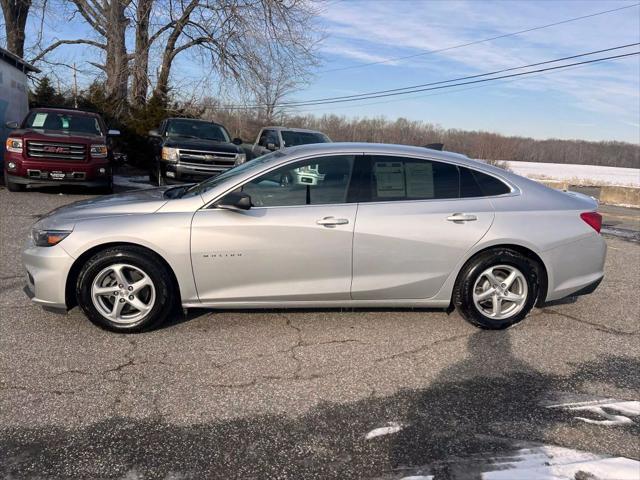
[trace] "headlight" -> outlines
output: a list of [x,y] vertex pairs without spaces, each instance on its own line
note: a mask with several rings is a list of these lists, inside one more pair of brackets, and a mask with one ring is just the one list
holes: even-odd
[[178,160],[178,149],[169,147],[163,147],[161,156],[162,160],[170,162],[177,162]]
[[239,165],[246,162],[246,154],[242,153],[243,154],[238,154],[236,158],[235,165]]
[[22,153],[23,149],[23,140],[19,138],[15,138],[9,137],[6,141],[6,150],[10,152],[18,153]]
[[59,243],[71,233],[71,231],[65,230],[41,230],[33,229],[32,232],[32,238],[35,245],[41,247],[50,247],[55,245]]
[[104,158],[106,157],[108,152],[107,147],[106,145],[102,144],[93,144],[95,145],[91,145],[90,150],[91,157],[96,158]]

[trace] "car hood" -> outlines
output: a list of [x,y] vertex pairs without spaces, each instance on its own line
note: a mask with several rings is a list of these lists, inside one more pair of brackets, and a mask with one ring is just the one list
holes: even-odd
[[183,137],[169,137],[164,141],[164,146],[168,147],[208,151],[213,151],[227,153],[242,153],[242,150],[236,145],[232,143],[213,141],[214,140],[199,139]]
[[32,128],[26,129],[12,130],[9,135],[16,136],[21,136],[29,140],[42,140],[87,143],[104,143],[107,139],[103,136],[89,133],[75,132],[65,132],[58,130],[51,130]]
[[173,187],[162,187],[146,190],[136,190],[124,193],[99,197],[80,201],[55,209],[44,216],[35,224],[33,228],[48,229],[72,230],[78,221],[109,216],[141,214],[153,213],[162,207],[168,200],[163,195],[165,191]]

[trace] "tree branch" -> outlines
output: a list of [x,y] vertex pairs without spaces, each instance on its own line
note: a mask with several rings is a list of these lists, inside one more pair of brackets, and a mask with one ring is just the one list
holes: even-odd
[[85,0],[72,0],[76,6],[79,12],[90,25],[101,35],[106,36],[106,31],[100,23],[98,14],[94,8]]
[[30,60],[31,63],[34,63],[40,60],[49,53],[62,45],[81,44],[91,45],[92,46],[103,49],[106,49],[106,45],[92,40],[84,39],[77,39],[75,40],[59,40],[55,42],[40,52],[40,53]]

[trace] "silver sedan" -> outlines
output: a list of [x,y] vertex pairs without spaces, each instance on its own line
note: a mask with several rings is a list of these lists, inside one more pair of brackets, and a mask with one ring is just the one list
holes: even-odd
[[538,183],[461,155],[408,146],[344,143],[298,146],[263,156],[198,184],[137,191],[80,202],[55,210],[35,224],[23,257],[32,301],[48,307],[67,309],[79,305],[89,319],[101,327],[122,332],[144,331],[162,323],[175,309],[196,307],[227,308],[417,307],[456,308],[473,325],[493,329],[505,328],[522,320],[536,304],[592,292],[603,278],[606,244],[599,233],[601,220],[595,200],[581,194],[552,190]]

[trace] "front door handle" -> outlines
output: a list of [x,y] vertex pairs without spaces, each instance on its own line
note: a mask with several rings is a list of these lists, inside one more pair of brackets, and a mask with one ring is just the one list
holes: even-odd
[[447,217],[448,222],[449,221],[456,222],[477,221],[477,217],[474,215],[469,215],[461,213],[455,213]]
[[333,227],[337,225],[344,225],[349,223],[349,220],[344,218],[337,218],[329,216],[330,217],[325,217],[316,221],[317,224],[320,225],[327,227]]

